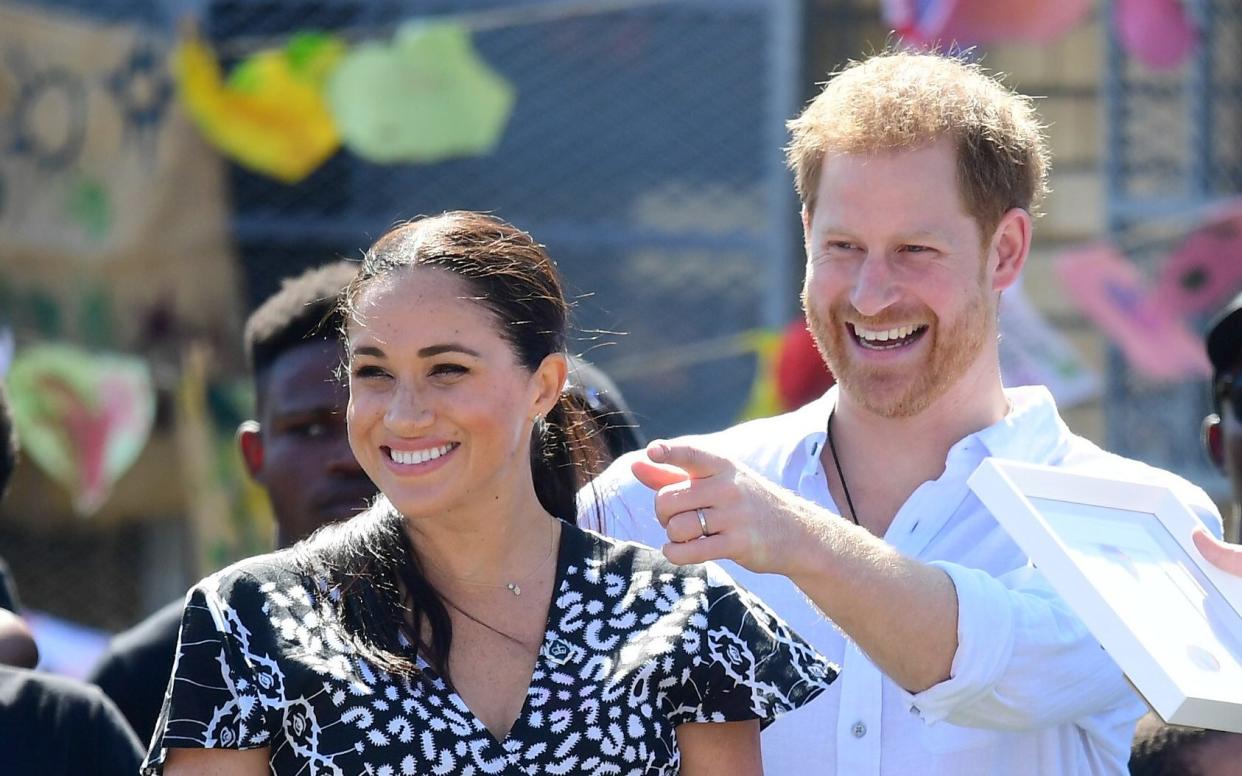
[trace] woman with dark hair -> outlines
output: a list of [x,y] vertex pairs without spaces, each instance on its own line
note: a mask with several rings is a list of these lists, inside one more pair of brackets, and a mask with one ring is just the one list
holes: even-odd
[[583,411],[565,390],[567,308],[553,264],[530,236],[487,215],[455,212],[398,226],[373,245],[344,297],[350,392],[349,437],[356,458],[383,493],[369,510],[286,551],[241,562],[201,582],[188,596],[177,661],[145,772],[173,774],[653,774],[760,773],[759,724],[818,695],[836,673],[769,610],[712,566],[675,568],[653,549],[609,540],[575,527],[577,491],[604,462]]

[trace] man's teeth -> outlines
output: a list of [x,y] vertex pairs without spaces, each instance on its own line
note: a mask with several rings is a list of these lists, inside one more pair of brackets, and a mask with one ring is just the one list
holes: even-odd
[[903,340],[923,328],[921,325],[909,325],[885,330],[872,330],[857,326],[854,327],[854,331],[860,340],[867,344],[872,344]]
[[415,451],[401,451],[390,448],[390,456],[394,462],[401,464],[421,464],[438,458],[447,453],[454,448],[454,444],[450,443],[438,447]]

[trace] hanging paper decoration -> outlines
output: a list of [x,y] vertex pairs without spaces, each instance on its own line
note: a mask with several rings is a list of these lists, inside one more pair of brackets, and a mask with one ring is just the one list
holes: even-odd
[[781,340],[781,332],[762,329],[755,329],[738,335],[739,340],[745,343],[746,349],[754,352],[756,356],[755,377],[746,403],[738,420],[746,420],[776,415],[783,411],[777,394],[774,365]]
[[460,25],[419,23],[402,27],[391,44],[370,41],[353,48],[328,80],[327,95],[345,147],[360,157],[376,163],[429,163],[456,157],[486,155],[498,145],[515,102],[515,89],[483,61],[474,49],[468,30]]
[[1185,323],[1154,294],[1149,292],[1138,269],[1110,245],[1098,244],[1073,250],[1057,258],[1055,265],[1056,273],[1067,293],[1085,315],[1095,323],[1121,350],[1136,371],[1154,380],[1167,381],[1208,377],[1211,370],[1202,344]]
[[198,37],[188,36],[174,53],[174,69],[180,98],[206,138],[223,153],[249,169],[290,184],[298,182],[315,170],[338,149],[340,140],[322,91],[325,80],[344,55],[346,45],[338,39],[327,34],[307,33],[293,37],[284,49],[259,52],[237,66],[225,82],[215,55]]
[[999,356],[1003,382],[1006,386],[1043,385],[1047,387],[1059,407],[1068,407],[1098,398],[1101,387],[1097,374],[1088,368],[1071,343],[1048,322],[1029,299],[1019,283],[1006,290],[1001,300],[999,316],[1000,332]]
[[71,346],[50,344],[32,347],[19,353],[12,363],[8,378],[14,422],[24,454],[56,481],[68,489],[79,514],[90,515],[103,505],[116,481],[131,466],[146,443],[154,420],[155,398],[150,372],[145,362],[130,356],[93,354]]
[[775,389],[781,411],[792,411],[819,397],[835,384],[835,378],[827,366],[804,320],[800,318],[787,326],[781,337],[774,365]]
[[1058,38],[1082,20],[1091,8],[1090,0],[970,0],[882,0],[882,10],[886,23],[892,26],[905,41],[918,45],[933,45],[955,43],[966,45],[1006,41],[1047,42]]
[[1188,5],[1182,0],[1115,0],[1113,21],[1119,41],[1129,54],[1153,70],[1165,70],[1177,67],[1188,57],[1198,44],[1198,32],[1190,17]]
[[1211,216],[1190,234],[1164,262],[1159,273],[1156,292],[1162,301],[1174,311],[1184,315],[1205,315],[1214,311],[1242,288],[1242,200],[1229,204]]

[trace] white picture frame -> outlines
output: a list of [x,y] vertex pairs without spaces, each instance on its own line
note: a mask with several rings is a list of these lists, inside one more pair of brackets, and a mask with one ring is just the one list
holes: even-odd
[[1058,468],[986,458],[969,479],[970,488],[1090,631],[1161,718],[1170,723],[1242,733],[1242,580],[1209,564],[1192,544],[1192,530],[1202,522],[1169,488],[1146,482],[1117,480],[1072,473]]

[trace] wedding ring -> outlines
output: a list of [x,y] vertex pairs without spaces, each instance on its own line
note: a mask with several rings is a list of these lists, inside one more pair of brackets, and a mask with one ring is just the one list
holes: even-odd
[[696,512],[701,530],[701,534],[703,537],[707,537],[711,535],[703,508],[697,508]]

